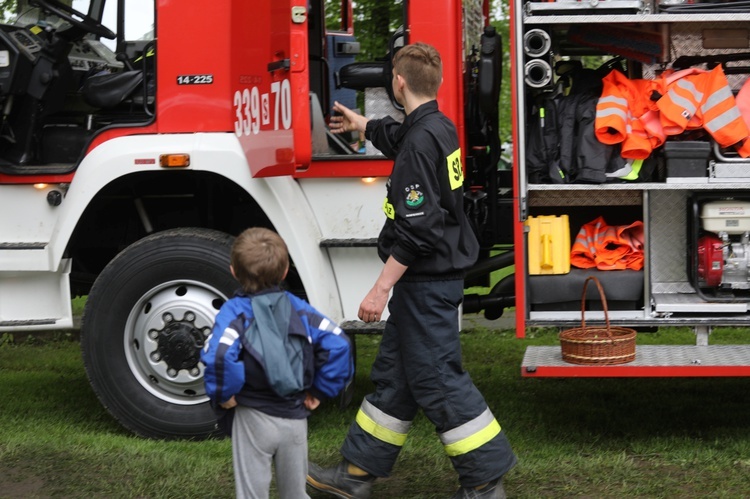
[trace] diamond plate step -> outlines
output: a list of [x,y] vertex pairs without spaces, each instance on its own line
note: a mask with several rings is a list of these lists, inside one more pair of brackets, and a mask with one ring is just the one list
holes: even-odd
[[560,346],[528,347],[523,358],[521,372],[523,377],[659,377],[750,376],[750,345],[710,345],[706,346],[688,345],[671,345],[667,346],[645,345],[637,345],[636,350],[636,357],[633,362],[619,365],[580,365],[563,362]]

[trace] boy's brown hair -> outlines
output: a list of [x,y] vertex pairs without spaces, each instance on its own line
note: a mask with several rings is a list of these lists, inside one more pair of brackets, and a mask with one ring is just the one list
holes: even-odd
[[285,243],[278,234],[268,229],[260,227],[248,228],[237,236],[232,246],[231,253],[231,263],[235,276],[240,283],[244,291],[248,293],[256,293],[262,290],[278,286],[285,276],[289,265],[288,249]]
[[393,59],[393,65],[395,73],[403,77],[412,93],[423,97],[436,98],[440,86],[442,82],[442,63],[440,55],[434,46],[419,42],[405,46],[397,51]]

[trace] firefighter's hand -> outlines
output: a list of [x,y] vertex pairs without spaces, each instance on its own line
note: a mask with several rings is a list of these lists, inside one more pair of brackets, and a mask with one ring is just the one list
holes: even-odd
[[332,116],[330,120],[329,126],[332,133],[341,133],[357,131],[364,133],[366,125],[369,120],[365,117],[355,112],[343,105],[335,101],[333,108],[339,115]]
[[370,290],[370,291],[363,300],[359,308],[358,317],[365,322],[375,322],[380,321],[389,296],[389,291],[380,289],[377,285]]
[[313,396],[309,393],[306,393],[306,396],[304,402],[305,407],[309,410],[315,410],[320,404],[320,400]]
[[358,317],[365,322],[373,322],[380,321],[389,297],[391,289],[406,271],[407,267],[396,260],[393,256],[389,256],[375,284],[363,300],[359,308]]
[[220,404],[221,407],[225,409],[230,409],[238,405],[236,400],[234,396],[233,395],[230,399],[225,402]]

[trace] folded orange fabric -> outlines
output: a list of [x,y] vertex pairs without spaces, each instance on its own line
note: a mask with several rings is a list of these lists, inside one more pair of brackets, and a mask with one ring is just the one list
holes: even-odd
[[613,226],[608,225],[602,216],[592,221],[583,225],[577,235],[571,250],[571,265],[580,268],[596,268],[600,270],[642,270],[644,261],[644,230],[642,221],[637,221],[629,225]]

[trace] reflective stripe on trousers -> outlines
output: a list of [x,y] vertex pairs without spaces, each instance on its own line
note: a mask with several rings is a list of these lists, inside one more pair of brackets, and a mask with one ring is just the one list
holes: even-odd
[[403,446],[406,440],[407,434],[411,426],[411,421],[401,421],[384,413],[365,399],[360,408],[356,417],[356,422],[365,432],[382,441],[397,446]]
[[439,435],[448,456],[458,456],[472,451],[487,443],[500,433],[501,428],[488,407],[482,414],[470,421],[458,427],[443,433]]

